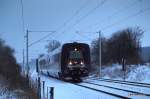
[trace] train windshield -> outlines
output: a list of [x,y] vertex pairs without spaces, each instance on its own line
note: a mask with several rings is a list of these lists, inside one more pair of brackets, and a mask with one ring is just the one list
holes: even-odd
[[81,51],[71,51],[69,54],[69,58],[72,59],[83,59],[83,55],[82,55]]

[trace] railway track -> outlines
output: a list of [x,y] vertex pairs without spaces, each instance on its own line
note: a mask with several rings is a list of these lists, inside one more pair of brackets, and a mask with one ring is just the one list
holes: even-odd
[[132,99],[129,97],[125,96],[116,94],[106,91],[99,89],[90,87],[83,84],[73,84],[75,85],[89,89],[95,91],[99,92],[112,96],[123,99]]
[[[112,96],[117,98],[126,99],[136,98],[143,99],[143,97],[147,99],[148,99],[150,98],[150,94],[138,92],[130,90],[118,88],[109,86],[110,85],[104,85],[98,84],[91,82],[84,81],[80,83],[71,83],[71,84],[85,88],[86,88],[90,90],[91,90],[105,94],[109,96]],[[60,80],[58,77],[48,76],[55,79]],[[103,80],[98,80],[101,81],[105,81]],[[140,96],[141,98],[138,97]],[[66,82],[65,80],[64,82]],[[121,95],[120,93],[121,91]]]
[[144,97],[149,99],[150,98],[150,94],[146,93],[139,92],[125,89],[113,87],[108,85],[104,85],[91,82],[86,82],[84,81],[83,83],[90,85],[98,86],[108,88],[110,88],[110,91],[112,88],[115,92],[115,90],[122,91],[129,94],[128,95],[127,97],[132,98],[134,98],[130,95],[135,95]]
[[150,84],[145,83],[141,83],[128,81],[115,80],[109,79],[105,79],[103,78],[99,79],[93,78],[95,79],[90,79],[92,80],[103,81],[107,82],[116,83],[122,84],[135,86],[142,87],[150,88]]
[[[81,87],[86,88],[90,90],[96,91],[97,92],[104,93],[104,94],[112,96],[117,98],[124,99],[131,99],[131,98],[124,96],[116,94],[106,91],[104,91],[100,89],[89,87],[85,85],[83,85],[79,83],[71,83],[71,84]],[[60,80],[58,77],[50,76],[51,75],[47,76],[55,79]],[[48,75],[43,75],[46,76]],[[64,82],[66,82],[65,80]]]

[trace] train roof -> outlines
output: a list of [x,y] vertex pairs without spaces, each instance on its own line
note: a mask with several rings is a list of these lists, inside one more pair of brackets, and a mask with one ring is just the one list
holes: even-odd
[[84,43],[72,42],[74,43],[66,43],[61,46],[60,46],[56,49],[52,51],[47,54],[43,54],[45,55],[39,58],[40,60],[43,59],[47,59],[47,58],[52,56],[61,52],[61,50],[65,47],[74,46],[78,45],[79,46],[90,46],[88,44]]
[[52,51],[47,54],[43,54],[45,55],[39,58],[40,59],[47,59],[47,58],[59,53],[61,51],[61,47],[63,46],[61,46],[56,49]]
[[72,46],[77,46],[75,45],[80,46],[90,46],[88,44],[84,43],[72,42],[74,43],[67,43],[63,44],[63,47]]

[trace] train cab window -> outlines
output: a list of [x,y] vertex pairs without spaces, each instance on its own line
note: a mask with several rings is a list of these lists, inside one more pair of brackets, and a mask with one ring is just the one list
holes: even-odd
[[70,59],[83,59],[83,55],[82,55],[81,51],[70,51],[69,56]]

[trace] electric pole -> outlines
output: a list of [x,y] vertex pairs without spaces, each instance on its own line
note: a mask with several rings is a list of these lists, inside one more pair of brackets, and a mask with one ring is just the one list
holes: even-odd
[[29,31],[27,29],[26,34],[26,60],[27,72],[27,78],[29,75],[29,69],[28,56],[28,46],[29,48],[28,44],[28,40],[29,34],[28,35]]
[[24,57],[24,48],[23,50],[23,54],[22,52],[23,56],[23,62],[22,60],[23,66],[23,73],[25,73],[25,67],[24,62],[25,64]]

